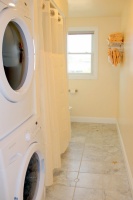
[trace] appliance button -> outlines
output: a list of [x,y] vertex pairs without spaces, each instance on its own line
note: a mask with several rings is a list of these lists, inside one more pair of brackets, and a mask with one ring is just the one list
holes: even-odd
[[31,139],[31,136],[29,132],[28,131],[25,135],[25,139],[28,143]]

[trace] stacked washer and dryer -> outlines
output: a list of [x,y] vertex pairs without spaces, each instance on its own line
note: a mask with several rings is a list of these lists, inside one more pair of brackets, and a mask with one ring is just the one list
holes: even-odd
[[34,50],[32,34],[32,20],[30,8],[30,0],[0,0],[0,26],[1,24],[0,33],[0,200],[44,200],[44,167],[45,169],[41,129],[41,125],[36,113],[35,94],[34,65]]

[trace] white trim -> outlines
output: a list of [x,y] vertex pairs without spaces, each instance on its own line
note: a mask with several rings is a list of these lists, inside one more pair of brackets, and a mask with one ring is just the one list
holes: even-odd
[[69,27],[68,30],[68,32],[75,32],[73,31],[77,32],[82,31],[82,32],[86,31],[84,32],[89,31],[87,32],[93,31],[94,33],[94,43],[93,46],[94,44],[93,48],[94,52],[93,64],[92,68],[93,72],[90,74],[76,74],[68,73],[68,78],[71,79],[97,79],[98,75],[98,28],[96,27]]
[[126,168],[128,176],[129,183],[132,195],[133,197],[133,180],[131,171],[128,160],[125,149],[121,134],[118,122],[115,124],[117,125],[117,129],[120,141],[122,151],[124,158]]
[[89,117],[81,117],[71,116],[71,122],[77,122],[92,123],[107,123],[112,124],[113,123],[117,123],[116,119],[114,118],[103,118]]

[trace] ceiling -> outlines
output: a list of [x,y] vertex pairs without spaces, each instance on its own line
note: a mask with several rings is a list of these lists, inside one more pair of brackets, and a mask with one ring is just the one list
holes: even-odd
[[97,17],[99,16],[104,17],[120,16],[125,4],[127,0],[68,0],[69,14],[70,17]]

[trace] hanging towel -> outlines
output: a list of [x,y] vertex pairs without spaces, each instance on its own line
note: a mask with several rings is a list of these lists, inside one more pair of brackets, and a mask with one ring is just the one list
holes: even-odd
[[123,34],[121,33],[114,33],[110,34],[108,38],[109,42],[123,42],[124,40]]
[[110,63],[116,67],[116,66],[122,62],[122,59],[123,53],[116,48],[112,49],[108,49],[108,59]]

